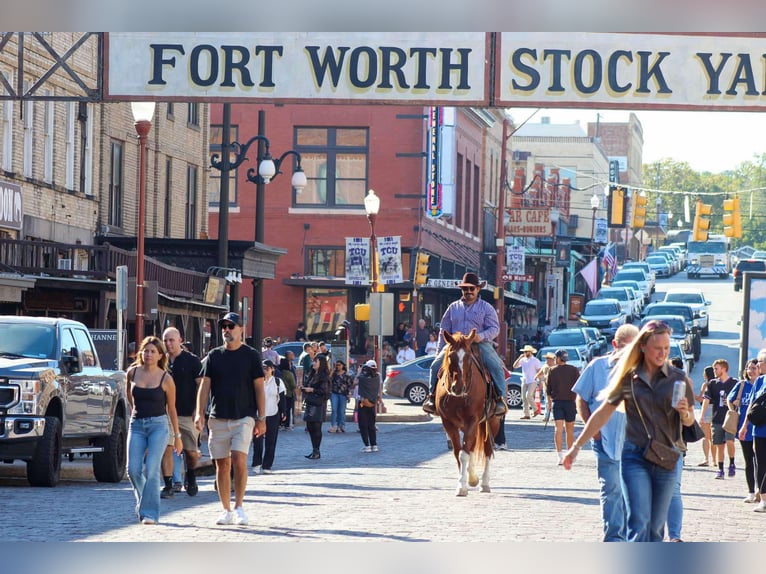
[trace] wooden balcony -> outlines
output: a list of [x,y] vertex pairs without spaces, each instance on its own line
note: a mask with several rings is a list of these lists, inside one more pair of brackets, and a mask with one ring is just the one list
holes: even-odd
[[[21,274],[34,276],[79,278],[99,280],[115,279],[116,268],[121,265],[128,266],[128,275],[135,277],[137,252],[124,250],[107,244],[100,246],[6,239],[0,237],[0,272],[17,272]],[[145,280],[150,281],[157,281],[160,292],[170,296],[201,301],[208,277],[206,274],[168,265],[150,257],[145,257]]]

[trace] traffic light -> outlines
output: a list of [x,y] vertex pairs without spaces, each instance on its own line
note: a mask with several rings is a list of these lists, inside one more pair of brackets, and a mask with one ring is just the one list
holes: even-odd
[[416,256],[413,282],[416,287],[427,285],[428,277],[428,272],[430,255],[423,252],[418,252]]
[[693,227],[693,241],[707,241],[710,224],[710,217],[712,210],[712,205],[702,203],[702,201],[698,199],[696,203],[695,215]]
[[615,185],[610,185],[608,199],[608,228],[624,228],[626,225],[626,214],[625,191],[623,187]]
[[732,199],[725,199],[723,203],[724,215],[723,214],[724,234],[727,237],[742,238],[742,232],[738,196],[736,196]]
[[633,197],[633,205],[631,223],[631,227],[636,228],[642,228],[645,226],[648,198],[644,195],[634,192]]

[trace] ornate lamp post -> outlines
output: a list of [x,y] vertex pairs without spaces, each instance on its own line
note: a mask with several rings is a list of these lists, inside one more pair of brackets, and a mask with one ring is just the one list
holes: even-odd
[[590,200],[590,204],[592,209],[592,218],[591,241],[591,256],[593,257],[595,250],[594,240],[595,238],[595,228],[596,214],[597,210],[600,205],[600,200],[594,192]]
[[144,252],[146,176],[146,161],[147,139],[151,126],[156,104],[152,102],[133,102],[130,107],[135,121],[134,125],[139,139],[139,182],[137,220],[137,247],[136,270],[136,320],[135,327],[136,347],[138,348],[143,337],[144,331],[144,299],[143,295],[145,258]]
[[[364,206],[367,218],[370,224],[371,233],[370,237],[371,259],[371,291],[373,294],[378,292],[377,245],[375,231],[375,223],[380,207],[380,199],[372,189],[370,189],[364,199]],[[380,362],[380,346],[378,342],[378,337],[374,337],[374,359],[382,373],[382,366]]]

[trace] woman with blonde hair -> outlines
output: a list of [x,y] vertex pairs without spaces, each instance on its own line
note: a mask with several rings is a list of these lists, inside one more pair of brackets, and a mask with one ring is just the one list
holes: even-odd
[[133,487],[136,500],[136,512],[141,523],[148,525],[158,523],[160,510],[161,462],[168,440],[169,428],[175,432],[174,449],[178,455],[183,449],[175,405],[175,385],[172,377],[167,371],[168,355],[163,342],[158,337],[150,336],[142,340],[135,362],[128,368],[127,377],[129,386],[127,396],[131,411],[127,442],[128,449],[127,458],[128,476]]
[[[633,342],[626,346],[610,378],[610,383],[604,392],[606,400],[591,416],[582,432],[564,457],[564,468],[570,469],[581,447],[600,430],[619,406],[624,405],[626,417],[626,434],[621,461],[621,473],[624,485],[627,510],[627,540],[636,542],[645,541],[662,541],[668,510],[682,462],[681,452],[684,448],[680,425],[691,426],[694,422],[693,404],[694,398],[692,386],[684,372],[672,366],[668,361],[671,328],[662,321],[650,320],[639,332]],[[672,402],[676,380],[685,382],[685,392],[674,407]]]

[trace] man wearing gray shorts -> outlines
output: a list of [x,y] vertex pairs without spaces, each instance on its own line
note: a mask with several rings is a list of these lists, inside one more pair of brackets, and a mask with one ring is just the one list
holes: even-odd
[[708,407],[712,408],[712,448],[717,450],[718,470],[715,479],[724,479],[724,444],[728,452],[729,459],[728,476],[733,478],[736,473],[734,439],[734,435],[725,431],[722,426],[728,409],[726,402],[727,397],[737,381],[728,375],[728,362],[722,358],[713,362],[713,367],[716,378],[709,383],[705,391],[701,411],[703,417]]
[[[224,510],[215,524],[226,525],[230,524],[247,525],[248,520],[242,506],[247,482],[247,457],[253,435],[260,436],[266,432],[265,414],[264,375],[260,353],[242,342],[243,330],[240,315],[230,312],[218,321],[225,344],[211,350],[202,364],[202,381],[197,398],[195,425],[201,431],[205,421],[205,410],[209,397],[211,401],[208,444],[211,456],[216,464],[217,491]],[[233,511],[231,507],[231,488],[230,475],[232,467],[234,471],[235,503]]]

